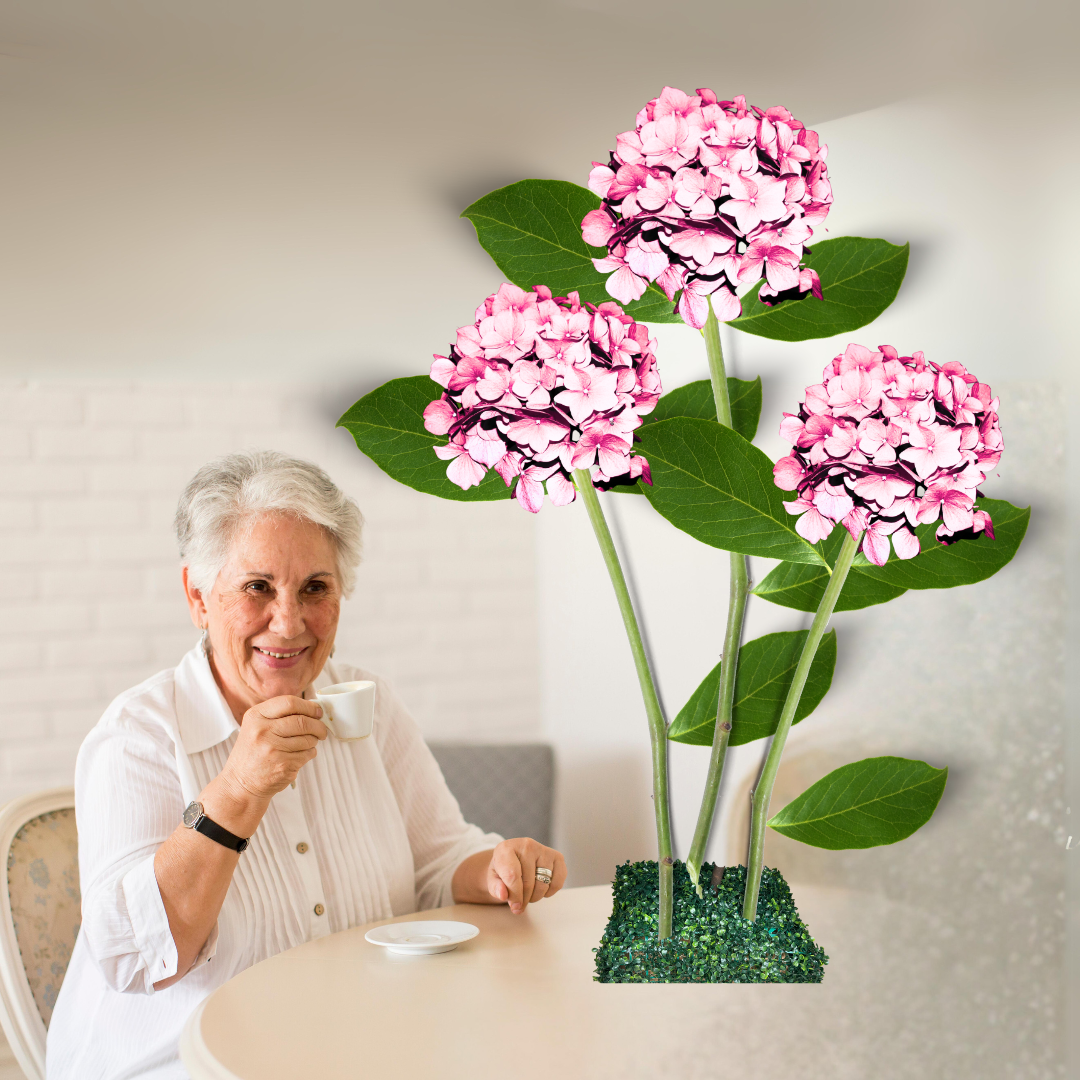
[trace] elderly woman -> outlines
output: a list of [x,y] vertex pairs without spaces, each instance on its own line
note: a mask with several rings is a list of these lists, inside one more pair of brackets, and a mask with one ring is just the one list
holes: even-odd
[[[82,745],[75,770],[83,923],[48,1033],[48,1080],[186,1077],[177,1049],[185,1019],[205,996],[241,970],[302,942],[371,921],[456,902],[507,903],[514,914],[561,889],[567,872],[561,854],[528,838],[505,840],[466,823],[414,721],[388,686],[374,675],[332,659],[341,601],[352,589],[360,548],[361,514],[319,468],[272,452],[235,454],[201,468],[181,497],[176,519],[185,593],[203,640],[174,667],[118,696]],[[358,741],[329,740],[314,693],[325,686],[360,678],[377,682],[374,736]]]

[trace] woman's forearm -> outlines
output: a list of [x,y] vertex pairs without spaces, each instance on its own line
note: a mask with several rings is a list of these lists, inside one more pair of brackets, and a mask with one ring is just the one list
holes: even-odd
[[[155,875],[177,954],[177,974],[153,984],[157,990],[164,989],[181,979],[189,971],[213,930],[241,855],[181,824],[157,851],[154,864]],[[268,805],[268,800],[261,800],[237,790],[219,776],[205,788],[199,799],[208,817],[237,836],[248,837],[255,832]]]

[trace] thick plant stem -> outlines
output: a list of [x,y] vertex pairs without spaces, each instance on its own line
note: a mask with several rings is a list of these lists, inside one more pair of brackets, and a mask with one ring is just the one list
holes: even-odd
[[658,844],[659,898],[658,937],[663,939],[671,937],[673,897],[673,867],[668,786],[667,736],[665,723],[636,616],[615,546],[589,472],[579,469],[572,471],[575,485],[585,505],[615,591],[636,668],[649,725],[652,755],[653,795]]
[[761,880],[765,831],[772,791],[788,734],[811,666],[844,584],[861,539],[846,534],[830,578],[816,612],[786,698],[778,725],[760,777],[753,794],[750,844],[742,918],[755,920]]
[[[735,681],[749,582],[746,557],[730,552],[729,600],[722,655],[722,666],[716,720],[707,779],[694,836],[686,865],[699,896],[703,894],[699,878],[711,830],[731,732]],[[702,331],[708,355],[711,381],[718,423],[732,427],[727,379],[716,316],[710,303],[706,324]]]

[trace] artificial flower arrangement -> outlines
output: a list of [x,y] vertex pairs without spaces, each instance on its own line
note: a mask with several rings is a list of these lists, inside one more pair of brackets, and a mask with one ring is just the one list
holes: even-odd
[[[1029,511],[983,496],[980,487],[1003,452],[996,397],[959,362],[849,343],[779,426],[793,451],[775,464],[753,445],[761,406],[761,382],[727,378],[717,323],[775,340],[798,341],[851,332],[871,322],[895,299],[906,269],[907,247],[855,236],[810,242],[833,202],[824,145],[784,108],[759,109],[700,88],[693,96],[669,87],[640,111],[634,129],[619,135],[607,162],[594,162],[587,189],[557,180],[524,180],[484,196],[462,213],[509,282],[487,298],[426,376],[391,380],[356,402],[341,419],[360,449],[395,479],[430,495],[469,501],[515,498],[527,512],[583,501],[610,574],[633,655],[650,730],[658,861],[617,868],[614,912],[597,955],[597,977],[604,981],[821,981],[825,956],[803,927],[781,875],[762,866],[765,828],[829,849],[872,847],[905,839],[930,819],[944,789],[948,769],[897,757],[872,758],[839,767],[769,818],[771,794],[790,727],[812,713],[830,686],[836,655],[835,632],[825,632],[832,613],[888,602],[909,589],[948,588],[985,580],[1013,558],[1025,534]],[[730,597],[720,659],[671,723],[663,716],[638,622],[597,490],[643,495],[672,525],[730,554]],[[746,867],[719,868],[704,862],[728,746],[772,737],[754,792]],[[695,835],[684,864],[674,859],[669,818],[667,740],[710,746],[710,764]],[[645,323],[681,321],[702,333],[711,378],[663,394],[655,344]],[[749,586],[747,555],[780,560],[752,594],[814,616],[810,627],[741,643]]]

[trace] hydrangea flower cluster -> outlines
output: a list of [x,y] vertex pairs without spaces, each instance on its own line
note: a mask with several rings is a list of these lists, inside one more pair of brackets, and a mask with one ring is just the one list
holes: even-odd
[[773,471],[778,488],[799,493],[796,501],[784,503],[789,513],[800,515],[795,530],[812,544],[824,539],[841,522],[855,539],[863,535],[861,549],[872,564],[883,565],[889,557],[889,537],[898,559],[911,559],[921,551],[913,526],[940,520],[936,537],[946,544],[984,532],[994,539],[991,516],[973,505],[987,472],[999,463],[1003,446],[997,413],[998,399],[959,363],[929,364],[921,352],[901,358],[892,347],[882,346],[875,352],[853,343],[824,369],[822,383],[808,387],[798,415],[785,414],[779,433],[794,445],[793,453],[777,462]]
[[784,294],[811,293],[822,296],[816,271],[799,266],[807,240],[829,212],[832,194],[825,163],[827,148],[782,106],[765,110],[747,106],[744,97],[719,102],[713,90],[699,89],[694,97],[667,86],[638,113],[636,129],[619,135],[608,164],[594,163],[588,185],[604,202],[582,220],[582,237],[588,245],[608,248],[607,258],[593,260],[598,272],[609,273],[607,291],[623,304],[641,298],[649,282],[657,282],[671,301],[682,290],[677,310],[687,324],[700,329],[706,322],[710,293],[718,318],[725,322],[741,313],[736,287],[766,278],[758,296],[767,304]]
[[542,285],[529,293],[506,283],[477,309],[474,324],[461,327],[448,357],[435,356],[430,377],[447,390],[423,412],[425,427],[433,434],[450,436],[448,445],[434,447],[439,457],[449,461],[447,477],[463,489],[479,484],[492,467],[508,486],[517,478],[514,496],[529,512],[539,512],[546,493],[554,505],[566,505],[576,498],[571,469],[589,469],[595,485],[602,488],[643,478],[652,483],[647,460],[632,453],[633,433],[658,400],[662,390],[649,331],[612,302],[582,305],[576,293],[557,299]]

